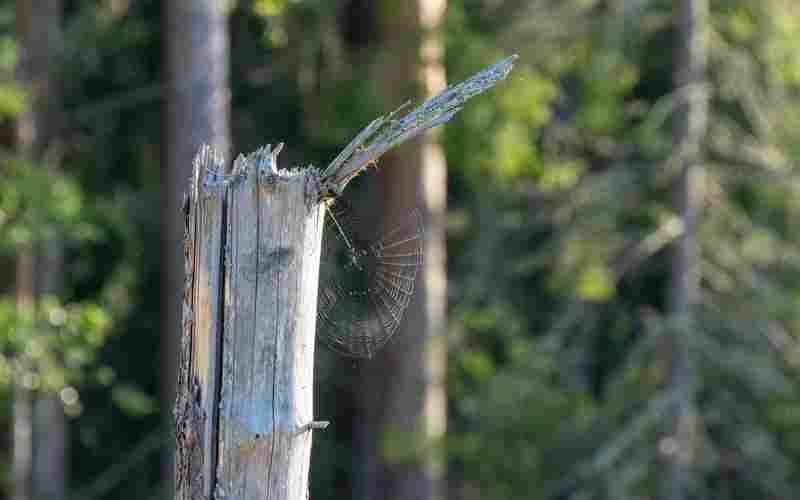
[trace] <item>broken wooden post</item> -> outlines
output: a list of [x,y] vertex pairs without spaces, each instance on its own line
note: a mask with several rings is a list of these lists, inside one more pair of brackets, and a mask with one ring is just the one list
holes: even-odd
[[307,499],[312,431],[328,425],[313,420],[313,369],[322,229],[326,206],[342,193],[350,180],[376,161],[386,150],[452,118],[467,99],[493,86],[511,71],[515,55],[440,93],[403,117],[400,110],[372,122],[324,169],[281,170],[276,165],[280,148],[267,146],[246,157],[239,156],[228,175],[222,157],[205,146],[195,159],[190,189],[185,204],[185,252],[186,274],[177,398],[175,412],[177,441],[176,468],[176,500],[303,500]]

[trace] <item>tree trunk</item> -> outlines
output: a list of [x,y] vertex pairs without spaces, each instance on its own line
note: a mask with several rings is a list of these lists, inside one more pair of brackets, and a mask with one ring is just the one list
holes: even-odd
[[[167,111],[165,117],[164,162],[166,166],[163,196],[163,231],[162,332],[161,355],[163,409],[171,408],[175,400],[176,360],[178,356],[178,343],[180,323],[180,292],[184,279],[180,236],[183,230],[183,222],[180,216],[182,199],[186,184],[192,173],[190,160],[202,143],[209,143],[226,156],[230,147],[229,90],[228,76],[229,58],[229,38],[225,3],[214,0],[171,0],[164,3],[166,46]],[[174,474],[171,445],[164,449],[164,479],[170,483]],[[165,422],[171,431],[172,423],[170,411],[164,411]]]
[[[367,368],[362,409],[370,417],[363,419],[366,426],[359,430],[363,469],[360,473],[360,499],[432,499],[444,497],[444,465],[436,448],[441,445],[446,427],[446,256],[445,233],[446,211],[446,164],[437,131],[430,131],[384,157],[382,171],[385,227],[392,227],[392,221],[410,209],[419,207],[424,215],[424,255],[418,290],[394,341]],[[379,20],[385,58],[381,71],[386,102],[401,103],[410,96],[420,100],[430,98],[446,87],[440,30],[446,4],[445,0],[417,0],[406,2],[386,0],[380,5]],[[401,450],[390,449],[399,446],[412,448]],[[379,375],[388,372],[390,377]]]
[[33,411],[32,392],[24,387],[15,386],[13,396],[12,422],[13,431],[12,477],[13,485],[12,500],[28,500],[32,498],[31,491],[33,460]]
[[[186,277],[183,342],[181,353],[176,421],[178,432],[177,499],[210,499],[215,491],[217,498],[303,500],[307,499],[313,408],[313,370],[317,293],[324,209],[318,198],[319,173],[312,169],[299,172],[261,170],[261,166],[275,163],[275,155],[266,150],[238,160],[229,186],[214,183],[215,172],[223,172],[222,161],[206,150],[199,157],[186,216]],[[223,263],[222,247],[227,253]]]
[[[51,75],[53,63],[60,44],[61,0],[36,1],[18,0],[16,6],[16,24],[19,42],[18,78],[20,85],[30,93],[28,107],[17,117],[17,147],[20,155],[34,162],[43,163],[40,168],[58,169],[59,137],[58,95]],[[14,419],[14,498],[20,500],[33,498],[58,500],[66,498],[68,484],[67,425],[59,395],[38,393],[24,387],[14,389],[15,400]],[[17,302],[20,308],[33,308],[40,296],[57,294],[61,290],[62,258],[61,242],[54,239],[23,250],[18,257],[17,272]]]
[[672,328],[671,351],[672,356],[669,377],[669,384],[678,397],[678,403],[670,415],[668,434],[661,440],[661,450],[666,459],[667,470],[664,476],[663,500],[683,500],[691,498],[691,475],[695,460],[698,429],[696,398],[698,375],[691,348],[694,325],[693,311],[698,299],[700,274],[697,241],[697,225],[703,201],[702,184],[702,146],[706,134],[708,109],[706,81],[707,40],[709,9],[708,0],[680,0],[676,25],[677,49],[674,82],[683,104],[677,114],[675,143],[680,172],[675,188],[674,207],[682,222],[683,232],[672,248],[668,305]]
[[57,394],[42,394],[37,397],[33,405],[34,427],[34,451],[33,474],[33,498],[37,500],[62,500],[67,498],[69,462],[67,454],[67,429],[67,423],[62,402]]

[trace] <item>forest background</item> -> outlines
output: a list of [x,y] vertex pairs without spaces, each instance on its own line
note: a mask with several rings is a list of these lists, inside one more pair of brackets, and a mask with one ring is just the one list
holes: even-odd
[[237,154],[284,140],[282,166],[325,165],[364,125],[410,98],[420,100],[513,52],[521,55],[509,79],[469,104],[450,124],[381,160],[388,167],[348,195],[355,205],[380,212],[420,206],[426,217],[425,269],[419,294],[396,338],[373,360],[355,360],[318,348],[315,414],[333,425],[314,434],[310,497],[345,498],[770,500],[796,498],[800,482],[800,124],[800,12],[792,0],[83,0],[3,0],[0,11],[0,497],[19,499],[171,499],[170,457],[178,294],[182,281],[180,204],[194,152],[202,141]]

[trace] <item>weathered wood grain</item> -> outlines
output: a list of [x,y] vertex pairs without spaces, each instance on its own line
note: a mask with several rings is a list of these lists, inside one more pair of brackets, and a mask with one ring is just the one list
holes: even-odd
[[313,418],[313,371],[316,300],[324,211],[317,201],[317,172],[313,169],[291,172],[261,167],[275,161],[268,149],[251,155],[240,163],[229,189],[228,223],[230,253],[226,268],[225,329],[219,428],[219,462],[217,474],[217,497],[240,500],[259,499],[306,499],[312,431],[306,426]]
[[211,498],[216,456],[216,441],[208,438],[215,435],[218,394],[220,340],[222,328],[222,260],[224,213],[223,209],[225,189],[218,179],[223,168],[223,158],[205,146],[195,158],[191,189],[186,202],[185,213],[186,220],[185,253],[186,279],[183,308],[183,327],[179,368],[178,393],[175,410],[178,450],[176,461],[176,499]]
[[409,103],[405,103],[392,113],[374,120],[326,167],[322,174],[320,195],[324,198],[335,198],[341,194],[349,182],[377,160],[390,149],[450,120],[460,111],[467,100],[484,92],[506,78],[511,71],[518,56],[512,55],[481,71],[465,81],[447,88],[408,113],[400,116]]

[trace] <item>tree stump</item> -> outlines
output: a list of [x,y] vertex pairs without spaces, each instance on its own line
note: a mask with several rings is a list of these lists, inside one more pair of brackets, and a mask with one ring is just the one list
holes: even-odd
[[233,499],[238,500],[306,500],[313,429],[325,428],[326,422],[313,422],[313,370],[321,242],[326,206],[342,193],[349,182],[391,148],[451,119],[468,99],[488,89],[507,76],[516,57],[511,56],[458,85],[449,88],[401,118],[398,111],[373,121],[324,169],[278,170],[277,156],[281,148],[266,147],[235,161],[231,173],[226,173],[222,156],[205,146],[195,158],[190,189],[184,205],[186,280],[184,290],[182,331],[175,416],[177,448],[176,461],[176,499],[185,500]]

